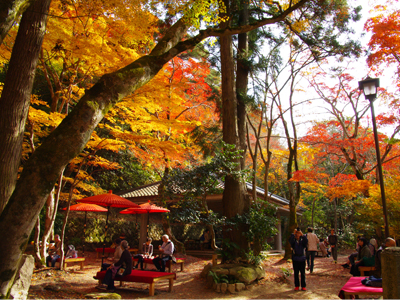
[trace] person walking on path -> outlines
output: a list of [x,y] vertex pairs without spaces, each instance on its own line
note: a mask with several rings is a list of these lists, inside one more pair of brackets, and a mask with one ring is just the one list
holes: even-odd
[[309,273],[313,273],[315,256],[318,250],[318,246],[319,240],[316,234],[314,233],[313,232],[313,228],[310,227],[306,230],[308,231],[306,235],[308,241],[306,255],[307,264],[307,268],[305,268],[311,272]]
[[338,237],[335,233],[335,230],[333,229],[331,229],[331,233],[328,237],[328,243],[329,243],[331,247],[331,251],[334,263],[337,263],[337,255],[338,255],[337,251]]
[[303,234],[299,228],[294,230],[289,239],[289,242],[292,248],[292,260],[294,273],[295,289],[293,290],[298,291],[300,285],[299,278],[299,271],[301,275],[301,290],[306,292],[306,285],[305,270],[306,260],[305,249],[308,243],[307,236]]

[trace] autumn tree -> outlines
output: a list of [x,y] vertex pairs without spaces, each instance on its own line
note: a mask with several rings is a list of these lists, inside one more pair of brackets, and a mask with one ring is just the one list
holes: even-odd
[[[268,11],[262,12],[258,19],[248,25],[233,27],[228,26],[217,29],[210,27],[189,38],[183,40],[191,23],[198,20],[199,15],[204,15],[206,21],[219,22],[218,18],[210,19],[216,6],[210,6],[208,0],[204,7],[200,5],[192,6],[190,1],[186,7],[178,7],[183,16],[168,29],[148,55],[143,56],[124,67],[104,75],[88,90],[71,112],[32,155],[26,163],[15,187],[21,140],[1,140],[1,160],[10,163],[11,169],[3,163],[0,172],[0,178],[11,178],[6,184],[6,191],[0,195],[2,203],[6,205],[0,217],[0,232],[7,232],[7,236],[2,236],[2,241],[10,246],[6,249],[0,250],[0,254],[4,263],[0,266],[1,295],[7,297],[10,291],[19,261],[29,235],[48,194],[67,163],[83,149],[95,128],[109,110],[118,102],[145,84],[157,74],[165,64],[181,52],[191,49],[205,38],[212,36],[222,36],[236,34],[252,30],[259,27],[288,20],[289,15],[302,7],[311,13],[324,17],[332,11],[318,1],[302,0],[283,6],[278,3],[266,3]],[[44,20],[34,20],[35,17],[44,18],[48,11],[48,1],[37,0],[23,15],[10,63],[4,88],[0,103],[2,113],[0,120],[4,120],[3,111],[9,122],[0,124],[1,131],[8,127],[7,137],[16,136],[23,131],[26,115],[16,115],[15,111],[19,111],[18,106],[26,108],[29,104],[29,97],[23,97],[18,101],[12,101],[10,97],[18,88],[13,88],[11,93],[3,93],[21,75],[20,71],[28,68],[17,66],[25,61],[29,65],[36,66],[40,46],[32,58],[27,59],[25,53],[32,52],[32,46],[26,42],[32,34],[25,35],[30,30],[36,30],[40,26],[31,26],[34,21],[44,26]],[[3,153],[10,153],[10,146],[16,147],[12,157],[6,158]],[[15,57],[16,65],[12,65],[14,51],[23,53],[22,57]],[[31,87],[29,83],[22,84],[26,94],[30,94]],[[4,34],[6,21],[2,20],[0,34]],[[8,20],[14,16],[6,9],[0,12],[8,15]],[[339,20],[344,26],[349,19],[339,17]],[[176,11],[169,11],[170,15],[179,10],[173,5],[168,6]],[[41,45],[41,39],[34,38],[33,41]],[[303,13],[299,13],[299,17],[309,17]],[[33,68],[28,73],[32,79]],[[42,10],[34,5],[42,5]],[[205,6],[210,9],[201,11]],[[26,27],[21,25],[26,21]],[[39,33],[45,33],[43,28]],[[10,128],[9,124],[16,124]],[[16,42],[21,39],[21,44]],[[8,226],[12,223],[13,227]]]
[[390,67],[394,66],[397,70],[396,74],[397,76],[396,80],[398,89],[400,86],[400,33],[400,11],[396,5],[399,1],[397,0],[392,1],[386,1],[386,3],[382,5],[378,5],[374,8],[375,16],[368,19],[364,26],[367,31],[373,33],[368,43],[369,49],[369,54],[367,62],[370,67],[379,74],[381,74],[387,69],[384,67]]

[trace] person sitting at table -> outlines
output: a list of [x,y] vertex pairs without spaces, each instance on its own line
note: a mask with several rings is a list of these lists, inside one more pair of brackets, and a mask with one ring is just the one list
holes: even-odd
[[[122,242],[120,238],[116,238],[114,242],[115,246],[114,256],[113,258],[109,258],[107,259],[114,261],[112,262],[116,262],[120,260],[123,250],[121,246],[121,242]],[[101,271],[107,270],[107,268],[112,264],[107,263],[103,263],[101,269]]]
[[60,237],[57,233],[54,237],[54,245],[51,245],[48,250],[48,254],[49,254],[46,258],[46,266],[49,267],[50,267],[50,261],[51,263],[51,267],[55,267],[55,264],[57,260],[61,257],[61,242]]
[[167,261],[172,259],[172,257],[174,250],[174,246],[173,242],[169,240],[169,236],[167,235],[163,235],[162,237],[163,243],[160,247],[159,245],[159,251],[161,252],[159,256],[153,259],[153,263],[158,271],[163,272],[165,272],[166,263]]
[[324,242],[324,239],[320,238],[319,241],[319,247],[322,253],[323,258],[324,257],[328,257],[328,254],[327,249]]
[[77,258],[78,256],[78,254],[76,250],[75,249],[74,245],[69,245],[68,248],[68,250],[65,256],[67,258]]
[[127,241],[123,240],[121,243],[121,247],[123,251],[119,260],[115,263],[110,265],[107,269],[105,276],[102,283],[107,285],[107,291],[111,292],[115,291],[114,281],[116,277],[122,277],[131,274],[132,270],[132,257],[129,251],[129,246]]
[[359,251],[357,256],[357,260],[352,264],[350,272],[353,276],[360,276],[360,272],[358,268],[364,265],[363,260],[364,258],[368,258],[372,256],[371,253],[369,246],[369,242],[367,241],[365,237],[360,237],[359,242],[358,240],[359,247]]
[[377,251],[375,257],[375,270],[371,271],[370,275],[372,275],[377,278],[381,278],[381,253],[385,248],[390,247],[395,247],[396,245],[396,243],[394,239],[389,237],[390,238],[386,238],[385,242],[382,245]]
[[359,250],[359,246],[358,242],[361,237],[362,236],[357,236],[356,248],[354,253],[350,254],[348,257],[348,259],[345,264],[342,264],[341,266],[346,269],[350,269],[350,266],[353,265],[356,258],[358,254]]
[[148,237],[146,242],[142,244],[142,254],[138,254],[133,257],[136,259],[138,259],[138,261],[135,267],[137,269],[140,263],[141,270],[144,270],[143,265],[144,259],[147,258],[151,258],[153,254],[153,245],[151,244],[152,240],[152,239]]

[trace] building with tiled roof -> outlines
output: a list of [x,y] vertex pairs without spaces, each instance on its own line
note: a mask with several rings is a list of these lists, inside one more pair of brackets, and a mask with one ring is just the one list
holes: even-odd
[[[156,182],[116,193],[116,194],[129,200],[136,203],[140,204],[149,201],[157,201],[158,195],[158,189],[161,183],[161,181]],[[277,215],[280,220],[280,216],[287,216],[289,212],[289,200],[275,194],[269,193],[268,196],[269,202],[275,204],[277,207]],[[207,195],[207,202],[208,208],[216,212],[222,213],[222,194]],[[281,224],[278,224],[278,233],[275,239],[275,243],[277,250],[282,250],[282,228]],[[256,187],[257,197],[264,199],[265,190],[259,187]],[[253,185],[247,182],[246,184],[248,193],[252,193]],[[176,192],[177,194],[185,192],[177,187]],[[222,190],[224,186],[223,182],[221,182],[218,187]],[[298,210],[298,214],[302,214],[300,213],[304,210],[300,208]],[[171,200],[170,202],[178,201],[176,200]]]

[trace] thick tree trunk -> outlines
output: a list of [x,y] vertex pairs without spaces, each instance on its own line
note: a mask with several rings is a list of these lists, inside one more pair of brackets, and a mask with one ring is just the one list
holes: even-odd
[[[19,202],[16,209],[22,211],[16,214],[11,210],[5,208],[8,200],[14,189],[17,177],[17,171],[20,164],[21,148],[29,105],[32,87],[39,54],[44,36],[48,10],[49,10],[50,0],[37,0],[23,15],[15,42],[0,102],[0,127],[2,131],[0,138],[0,205],[1,219],[0,232],[8,232],[2,238],[2,243],[13,246],[3,248],[0,252],[1,261],[0,268],[0,297],[8,297],[22,253],[26,246],[30,234],[43,204],[39,206],[27,206],[23,197]],[[33,185],[25,186],[24,193],[29,193]],[[17,232],[13,232],[13,228],[19,228],[18,224],[25,226]],[[14,246],[17,250],[12,249]]]
[[[246,104],[248,85],[249,68],[247,67],[248,51],[248,33],[242,33],[238,35],[237,65],[236,76],[236,84],[237,106],[237,117],[238,127],[239,145],[239,149],[243,150],[243,156],[240,161],[241,163],[241,169],[244,170],[245,168],[246,146]],[[241,5],[241,9],[239,19],[239,25],[247,25],[249,17],[248,9],[248,5],[246,1],[242,1]]]
[[2,44],[3,40],[12,26],[14,22],[17,17],[24,13],[24,12],[34,0],[2,0],[0,3],[0,45]]
[[[221,50],[222,95],[222,108],[223,130],[223,139],[225,143],[233,145],[238,149],[239,143],[237,115],[237,102],[235,88],[235,77],[233,56],[232,43],[232,36],[224,36],[220,38]],[[246,208],[245,197],[245,184],[238,179],[228,175],[225,180],[225,188],[223,194],[223,213],[227,218],[231,218],[238,214],[242,214]],[[234,229],[230,231],[224,231],[224,237],[229,238],[232,242],[237,244],[241,249],[234,249],[233,257],[240,257],[242,252],[248,252],[249,247],[248,242],[242,236],[242,230],[238,229]],[[229,1],[227,0],[225,2],[229,12]],[[240,171],[240,160],[236,160],[239,164],[237,168]]]
[[[31,92],[35,74],[38,58],[44,36],[50,0],[37,0],[35,4],[23,15],[13,49],[0,100],[0,128],[1,128],[0,143],[0,214],[4,208],[15,187],[21,156],[22,147],[21,147],[24,134],[26,120],[28,113]],[[2,2],[1,7],[10,1]]]

